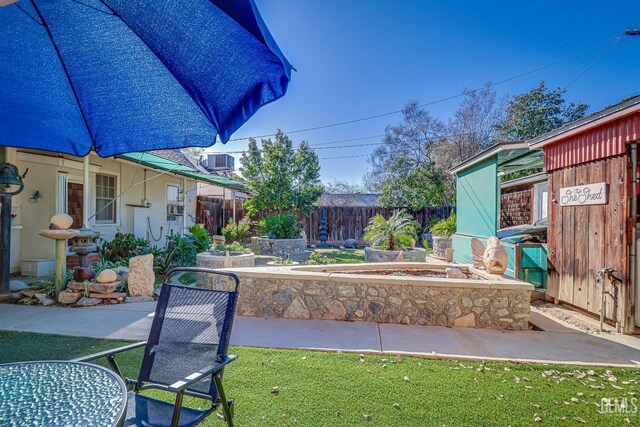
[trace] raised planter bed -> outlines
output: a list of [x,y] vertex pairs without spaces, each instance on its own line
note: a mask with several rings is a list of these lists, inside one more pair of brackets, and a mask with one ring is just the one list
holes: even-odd
[[[255,256],[253,253],[231,252],[227,253],[219,252],[204,252],[196,254],[196,266],[202,268],[223,269],[245,267],[255,267]],[[215,276],[200,273],[196,273],[196,286],[205,287]]]
[[[492,275],[469,266],[456,266],[466,273],[466,279],[453,279],[441,277],[449,264],[406,263],[381,263],[377,264],[344,264],[304,266],[288,266],[229,269],[240,277],[241,283],[237,311],[239,315],[260,317],[360,321],[457,327],[468,327],[527,330],[530,311],[530,299],[533,286],[527,283],[496,275]],[[210,284],[216,288],[230,286],[226,278],[219,277]],[[407,275],[381,275],[375,273],[388,270],[405,270]],[[407,273],[423,270],[424,275],[418,276]]]
[[385,250],[367,247],[365,249],[365,262],[370,263],[376,263],[399,262],[399,261],[406,262],[426,262],[426,250],[421,248],[415,248],[410,250],[396,251]]
[[432,251],[430,255],[436,258],[443,259],[447,259],[447,249],[452,249],[452,240],[450,237],[438,236],[432,236]]
[[310,252],[307,251],[305,240],[301,238],[293,239],[271,239],[267,237],[251,237],[252,251],[257,255],[262,255],[275,256],[283,258],[289,258],[296,261],[305,261],[309,258]]

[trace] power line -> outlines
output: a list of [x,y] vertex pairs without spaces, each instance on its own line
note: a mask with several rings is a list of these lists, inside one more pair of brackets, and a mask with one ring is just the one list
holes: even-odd
[[[607,39],[585,49],[581,50],[557,60],[536,68],[505,79],[490,84],[485,87],[494,87],[515,80],[561,63],[579,55],[593,50],[609,42],[611,38],[609,36]],[[404,110],[400,109],[366,117],[307,128],[288,131],[283,133],[290,134],[306,132],[335,127],[367,121],[389,116],[401,113]],[[465,96],[467,90],[460,93],[418,105],[418,107],[425,107],[459,98]],[[277,134],[264,134],[255,136],[229,139],[231,141],[238,141],[251,139],[268,138]],[[473,91],[481,89],[473,89]]]

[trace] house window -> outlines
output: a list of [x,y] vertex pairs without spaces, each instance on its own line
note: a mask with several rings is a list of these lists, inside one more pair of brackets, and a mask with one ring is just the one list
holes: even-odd
[[548,214],[548,183],[546,182],[534,184],[534,221],[538,221],[547,218]]
[[177,222],[183,213],[183,206],[180,205],[179,197],[180,193],[180,187],[176,185],[166,185],[166,204],[167,208],[166,217],[167,222]]
[[96,223],[103,224],[111,224],[116,222],[116,177],[108,175],[98,174],[96,176]]

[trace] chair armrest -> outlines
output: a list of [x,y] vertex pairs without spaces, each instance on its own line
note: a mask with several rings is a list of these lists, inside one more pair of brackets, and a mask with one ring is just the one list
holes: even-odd
[[168,386],[167,390],[173,392],[180,392],[184,390],[193,384],[201,380],[206,377],[211,375],[220,370],[225,366],[233,361],[237,359],[237,357],[233,355],[229,355],[222,361],[210,366],[203,369],[188,376],[183,379],[176,382]]
[[143,341],[132,344],[114,349],[108,350],[70,360],[73,362],[85,362],[116,355],[116,354],[138,348],[146,345],[147,341]]

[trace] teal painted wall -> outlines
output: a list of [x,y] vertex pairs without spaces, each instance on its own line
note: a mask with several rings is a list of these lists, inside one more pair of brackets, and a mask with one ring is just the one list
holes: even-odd
[[465,264],[471,263],[470,237],[486,238],[495,235],[498,228],[499,214],[499,190],[497,172],[497,156],[492,157],[458,173],[456,177],[456,204],[457,232],[452,238],[454,257],[454,262]]
[[458,173],[456,181],[456,197],[457,233],[467,235],[479,237],[489,237],[495,235],[498,227],[499,195],[497,161],[497,155]]

